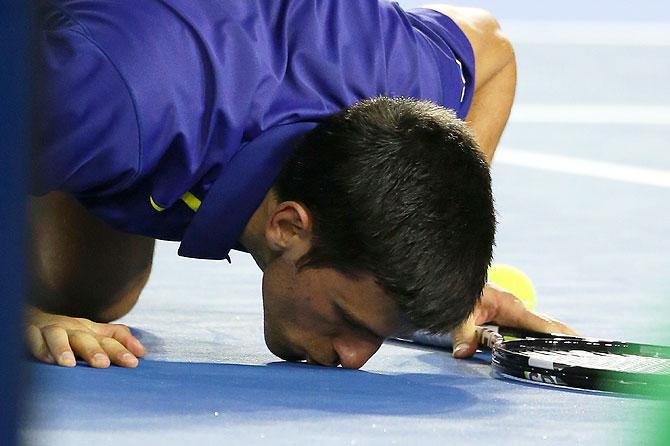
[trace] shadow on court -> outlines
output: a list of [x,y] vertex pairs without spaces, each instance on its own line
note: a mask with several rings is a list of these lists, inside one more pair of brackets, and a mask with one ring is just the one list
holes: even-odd
[[477,404],[478,398],[460,387],[467,379],[454,375],[410,374],[390,375],[281,362],[261,366],[249,365],[161,362],[143,359],[138,369],[109,368],[100,371],[80,364],[72,370],[38,363],[32,363],[32,375],[35,386],[32,394],[36,401],[30,401],[33,426],[37,428],[95,430],[112,419],[118,429],[140,430],[165,425],[165,417],[195,417],[198,423],[255,420],[294,420],[297,412],[308,412],[315,416],[342,413],[348,414],[400,416],[417,415],[441,415],[455,411],[463,411]]

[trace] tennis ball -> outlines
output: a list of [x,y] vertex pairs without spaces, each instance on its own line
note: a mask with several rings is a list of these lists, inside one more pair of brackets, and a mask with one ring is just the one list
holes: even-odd
[[493,264],[488,269],[488,281],[504,289],[520,299],[529,310],[533,310],[536,305],[536,294],[532,283],[529,277],[522,271],[514,266],[503,264]]

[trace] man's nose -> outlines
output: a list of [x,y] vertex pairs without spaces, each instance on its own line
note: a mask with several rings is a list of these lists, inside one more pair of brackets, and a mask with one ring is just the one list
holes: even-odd
[[383,338],[373,338],[339,337],[332,340],[333,348],[339,356],[340,363],[343,368],[358,369],[362,367],[373,355],[380,347],[383,342]]

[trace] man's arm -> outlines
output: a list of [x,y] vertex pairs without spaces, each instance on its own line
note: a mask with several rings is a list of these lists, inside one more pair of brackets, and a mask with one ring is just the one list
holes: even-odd
[[502,33],[499,25],[494,16],[485,10],[437,4],[426,5],[426,7],[442,13],[451,18],[467,36],[473,49],[475,58],[475,89],[473,101],[466,120],[473,131],[481,149],[490,165],[499,141],[510,114],[516,87],[516,63],[513,48],[509,41]]
[[27,338],[29,347],[34,356],[41,360],[70,366],[74,365],[74,354],[96,367],[105,367],[112,363],[125,366],[137,365],[136,357],[143,355],[143,347],[124,325],[105,323],[121,317],[132,309],[150,274],[154,245],[153,239],[122,233],[111,228],[91,215],[74,198],[62,193],[52,193],[43,197],[31,199],[31,273],[29,302],[33,305],[27,311]]

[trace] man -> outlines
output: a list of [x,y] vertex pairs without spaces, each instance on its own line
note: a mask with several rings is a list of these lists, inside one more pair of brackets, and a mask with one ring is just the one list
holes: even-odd
[[149,275],[155,239],[181,240],[180,255],[212,259],[227,259],[230,248],[248,251],[263,271],[265,338],[270,351],[285,359],[358,369],[375,353],[385,338],[417,327],[437,332],[454,331],[456,357],[467,357],[475,351],[474,324],[491,321],[543,331],[571,332],[563,324],[528,312],[514,296],[491,287],[482,289],[491,255],[495,226],[488,167],[509,114],[515,90],[515,64],[512,49],[490,14],[479,10],[436,5],[407,12],[392,3],[296,0],[248,2],[107,1],[88,4],[61,0],[41,3],[40,84],[36,108],[39,130],[35,144],[33,193],[45,196],[33,200],[34,286],[27,330],[30,349],[39,360],[74,367],[76,354],[95,367],[136,366],[145,349],[125,326],[105,323],[125,315],[134,306]]

